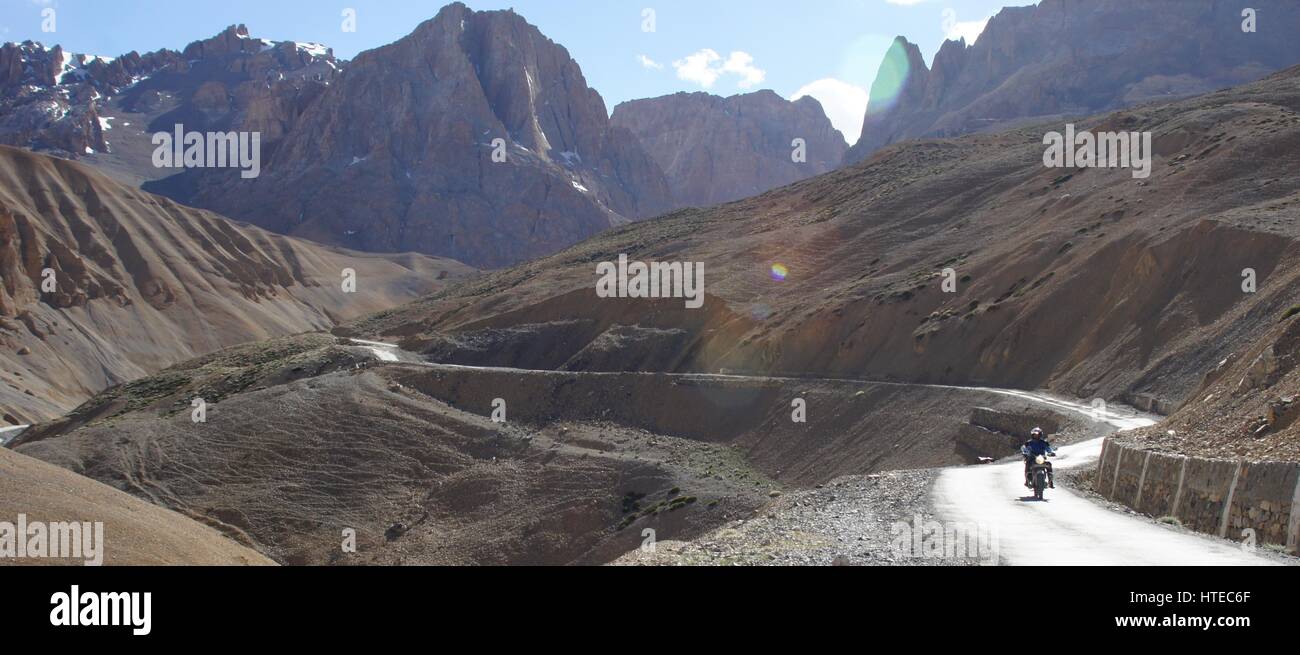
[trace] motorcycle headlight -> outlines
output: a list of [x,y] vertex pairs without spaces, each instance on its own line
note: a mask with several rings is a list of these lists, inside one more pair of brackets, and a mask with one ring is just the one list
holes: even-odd
[[1042,465],[1046,462],[1045,458],[1041,455],[1040,455],[1036,457],[1036,462],[1038,465]]

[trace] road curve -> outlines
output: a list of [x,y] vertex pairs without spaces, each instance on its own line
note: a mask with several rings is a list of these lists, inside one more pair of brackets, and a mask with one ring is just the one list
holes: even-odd
[[373,353],[379,361],[388,362],[396,362],[400,361],[397,353],[401,351],[398,346],[381,342],[351,339],[352,343],[365,347]]
[[[943,523],[974,525],[997,535],[999,563],[1011,565],[1114,565],[1118,566],[1277,565],[1276,561],[1248,551],[1234,543],[1158,524],[1144,518],[1116,512],[1085,498],[1063,486],[1048,491],[1045,502],[1033,501],[1032,492],[1024,487],[1023,463],[1017,461],[1004,464],[943,470],[934,487],[932,500]],[[1101,454],[1102,438],[1060,448],[1054,465],[1057,471],[1094,466]],[[1090,407],[1064,399],[1029,392],[988,390],[1020,397],[1051,407],[1094,416]],[[1098,417],[1121,432],[1154,424],[1153,418],[1132,414],[1108,414]]]

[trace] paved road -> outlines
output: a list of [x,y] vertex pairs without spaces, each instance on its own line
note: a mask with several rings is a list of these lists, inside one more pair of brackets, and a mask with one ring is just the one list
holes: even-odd
[[[1023,462],[944,470],[936,483],[933,499],[942,521],[960,524],[975,524],[997,533],[1000,562],[1013,565],[1131,565],[1135,566],[1190,565],[1271,565],[1279,562],[1244,550],[1234,543],[1163,526],[1141,517],[1115,512],[1062,487],[1048,491],[1045,502],[1033,501],[1031,491],[1024,486]],[[1102,438],[1060,448],[1054,464],[1056,471],[1095,466],[1102,450]],[[1071,401],[1029,392],[999,391],[1051,407],[1092,416],[1093,408]],[[1153,418],[1129,413],[1125,415],[1105,415],[1100,418],[1121,432],[1154,424]]]

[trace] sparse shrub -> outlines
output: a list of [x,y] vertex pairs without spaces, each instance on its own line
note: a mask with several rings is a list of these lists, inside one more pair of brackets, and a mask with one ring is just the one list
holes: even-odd
[[674,498],[668,506],[668,511],[675,511],[682,508],[697,502],[697,498],[688,496]]
[[645,497],[645,494],[641,494],[634,492],[629,492],[622,498],[622,512],[625,514],[631,514],[640,510],[641,506],[639,501]]

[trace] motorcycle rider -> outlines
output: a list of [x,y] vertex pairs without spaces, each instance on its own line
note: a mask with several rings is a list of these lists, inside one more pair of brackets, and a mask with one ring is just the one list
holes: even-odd
[[[1031,468],[1037,456],[1056,455],[1056,452],[1044,438],[1044,431],[1036,426],[1031,432],[1031,440],[1022,445],[1021,451],[1025,462],[1025,486],[1032,489],[1032,482],[1030,478]],[[1050,461],[1044,461],[1047,472],[1049,487],[1054,489],[1054,478],[1052,465]]]

